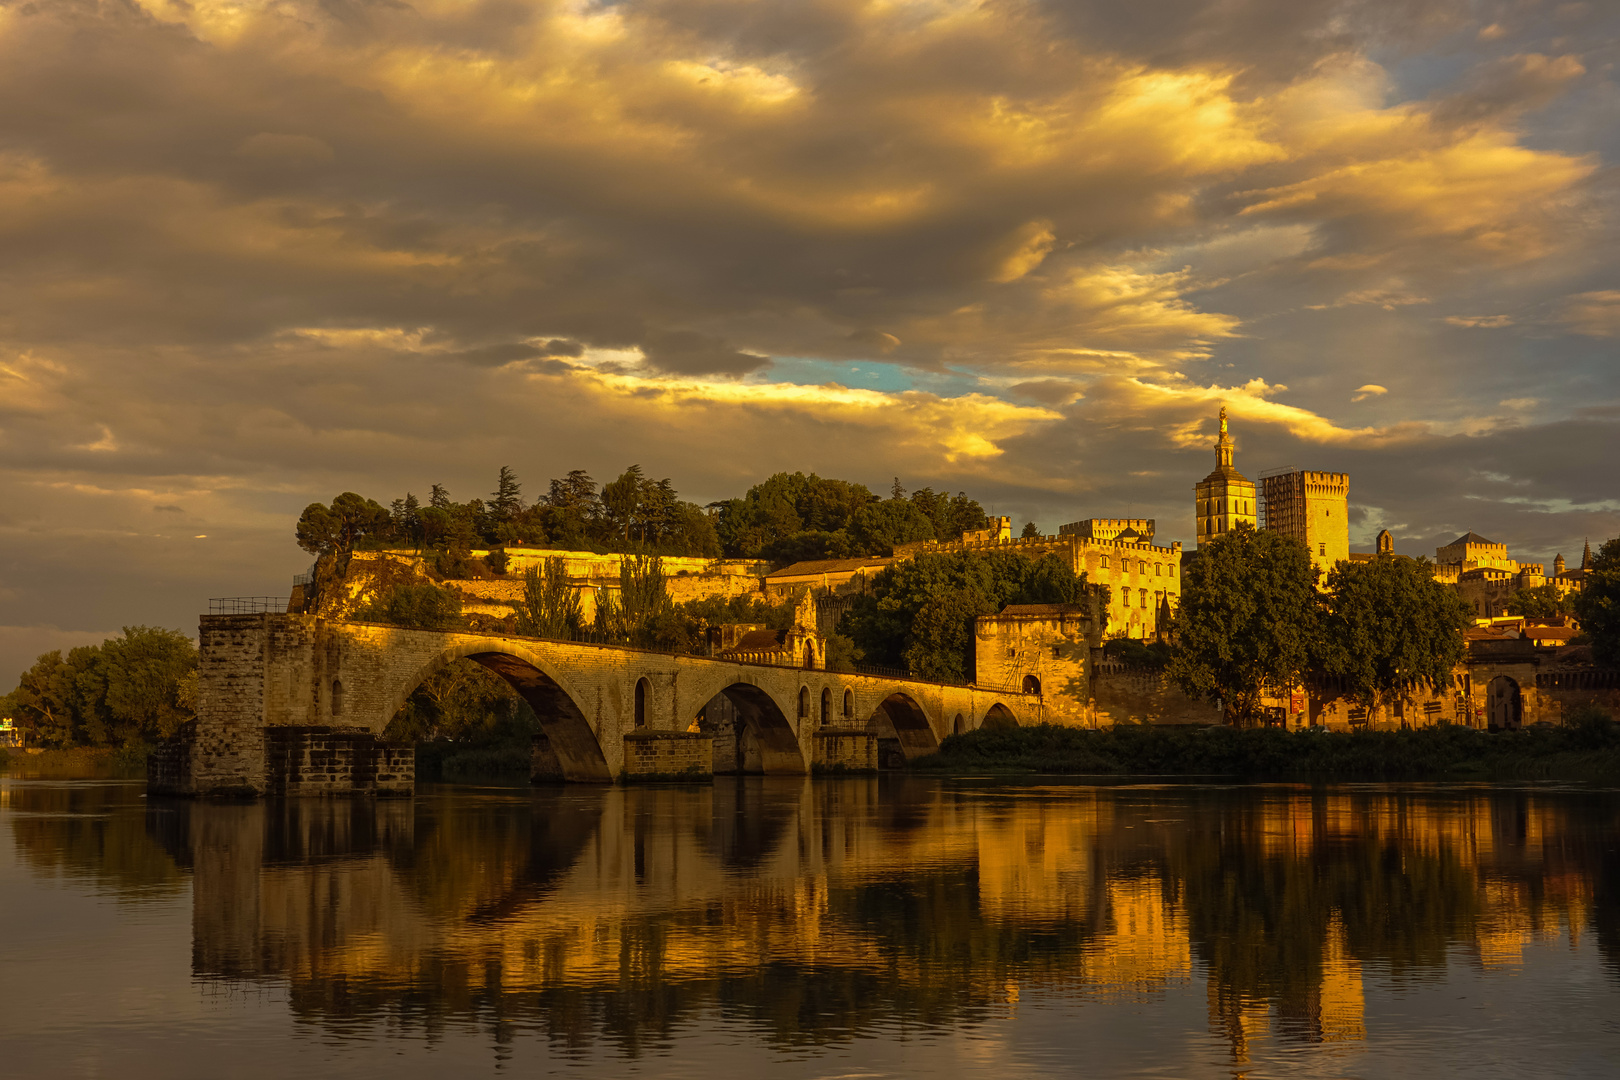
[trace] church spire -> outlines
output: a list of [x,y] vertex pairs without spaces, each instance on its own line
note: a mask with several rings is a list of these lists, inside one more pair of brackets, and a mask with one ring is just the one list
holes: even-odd
[[1215,447],[1217,459],[1217,469],[1229,468],[1233,467],[1233,445],[1229,435],[1228,426],[1227,411],[1223,405],[1219,413],[1219,435]]
[[1589,540],[1587,540],[1584,546],[1581,565],[1581,569],[1588,570],[1591,568],[1592,557]]

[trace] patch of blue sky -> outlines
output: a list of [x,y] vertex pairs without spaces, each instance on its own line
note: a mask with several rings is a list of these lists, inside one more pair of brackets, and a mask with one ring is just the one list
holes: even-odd
[[769,367],[750,376],[747,381],[753,382],[817,386],[834,383],[854,389],[868,389],[886,392],[921,391],[945,397],[955,397],[977,392],[998,395],[996,388],[986,385],[975,375],[949,370],[938,371],[907,368],[900,365],[868,361],[830,360],[817,358],[777,356]]

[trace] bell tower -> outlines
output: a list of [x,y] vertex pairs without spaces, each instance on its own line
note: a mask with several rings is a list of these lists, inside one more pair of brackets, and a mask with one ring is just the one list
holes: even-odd
[[1197,545],[1200,546],[1244,523],[1252,527],[1256,525],[1256,485],[1234,468],[1234,445],[1229,432],[1227,412],[1223,406],[1219,415],[1218,437],[1214,447],[1216,458],[1216,469],[1195,486],[1195,519],[1197,523]]

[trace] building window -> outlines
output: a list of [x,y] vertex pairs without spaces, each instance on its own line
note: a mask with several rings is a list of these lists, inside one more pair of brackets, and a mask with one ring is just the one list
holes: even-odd
[[1062,659],[1062,648],[1059,644],[1052,646],[1052,654],[1054,659]]
[[1319,556],[1325,556],[1325,542],[1319,542]]
[[1129,589],[1124,589],[1122,592],[1122,602],[1123,606],[1128,608],[1130,605],[1130,598],[1131,594]]
[[1100,560],[1100,568],[1106,570],[1110,568],[1110,561],[1108,556],[1102,556]]
[[335,717],[342,715],[343,703],[343,687],[340,680],[333,680],[331,688],[331,715]]
[[1041,692],[1040,681],[1035,675],[1027,675],[1023,678],[1022,685],[1022,689],[1025,694],[1039,695]]
[[808,718],[810,710],[810,697],[808,687],[801,687],[798,700],[798,717],[802,720]]
[[831,715],[831,690],[824,688],[821,695],[820,723],[823,727],[830,723]]
[[1148,564],[1142,561],[1139,565],[1139,572],[1144,576],[1146,576],[1148,569]]
[[1147,589],[1140,589],[1140,606],[1145,609],[1148,605],[1147,594]]
[[847,718],[852,718],[854,713],[853,698],[853,694],[851,690],[845,689],[843,701],[843,715]]
[[634,693],[634,723],[637,728],[645,727],[647,723],[646,715],[647,711],[647,698],[648,682],[645,678],[636,683]]

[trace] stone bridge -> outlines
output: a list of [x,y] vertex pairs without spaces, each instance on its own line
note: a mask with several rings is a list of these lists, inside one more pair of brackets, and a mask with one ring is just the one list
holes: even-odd
[[435,671],[458,659],[472,660],[502,678],[533,708],[543,728],[534,750],[534,779],[604,782],[625,778],[703,778],[718,772],[801,774],[817,770],[866,770],[931,753],[945,735],[975,729],[987,722],[1034,723],[1044,716],[1039,695],[809,668],[783,667],[593,644],[464,632],[436,632],[324,619],[313,615],[263,613],[201,617],[198,719],[194,730],[152,755],[148,784],[153,792],[187,794],[410,792],[414,783],[414,749],[387,745],[383,734],[410,694]]

